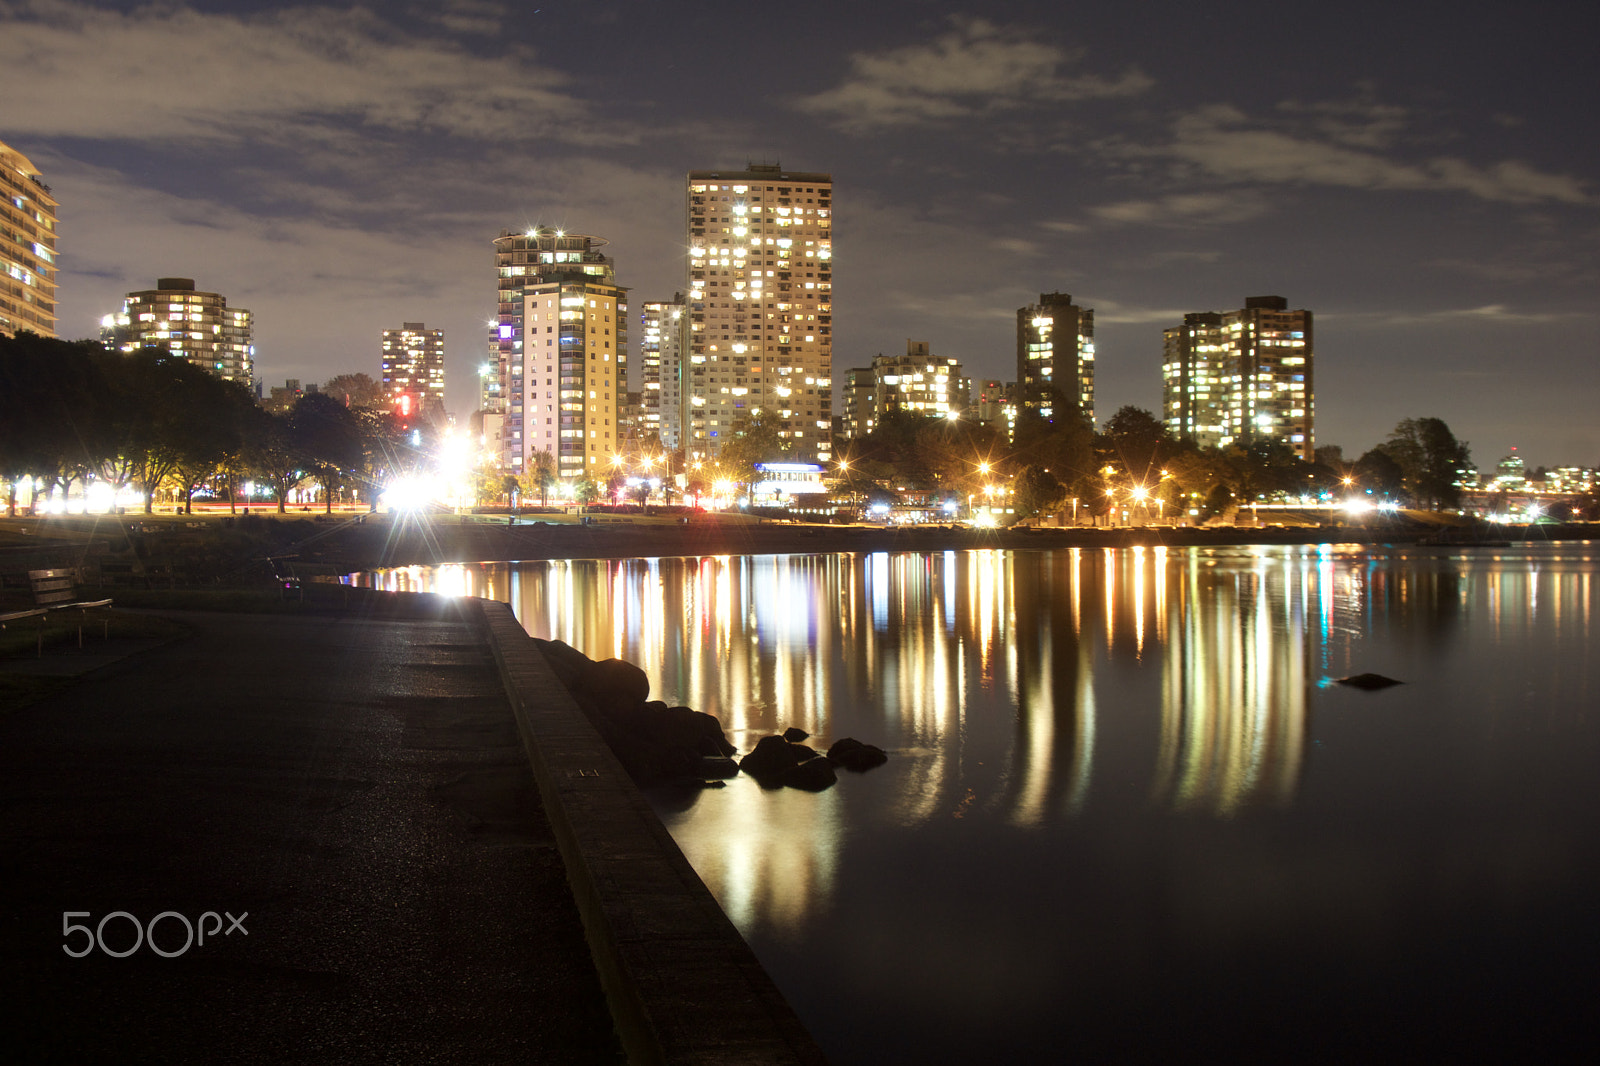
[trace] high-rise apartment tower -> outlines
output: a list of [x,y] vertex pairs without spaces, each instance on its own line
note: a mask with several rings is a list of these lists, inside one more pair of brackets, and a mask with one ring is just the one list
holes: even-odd
[[832,180],[829,174],[789,172],[772,165],[752,165],[742,171],[692,171],[687,178],[689,354],[689,415],[681,443],[692,458],[714,456],[738,419],[758,414],[772,422],[796,459],[827,461],[831,448],[832,392]]
[[688,321],[686,299],[683,293],[676,293],[672,301],[653,301],[642,304],[640,354],[637,371],[641,400],[641,423],[638,429],[644,440],[657,435],[665,448],[672,450],[680,447],[683,427],[686,421],[686,392],[683,386],[684,352]]
[[405,322],[399,330],[382,331],[381,382],[385,396],[391,404],[402,404],[436,423],[442,423],[444,412],[445,353],[442,329],[428,329],[423,322]]
[[1055,409],[1058,395],[1076,406],[1079,415],[1092,425],[1095,419],[1094,390],[1095,347],[1093,310],[1075,305],[1068,293],[1041,294],[1039,302],[1017,310],[1017,402],[1021,413],[1031,413],[1052,422],[1061,413]]
[[216,293],[196,290],[193,278],[159,278],[156,289],[129,293],[120,312],[102,318],[101,340],[110,346],[129,353],[145,347],[163,348],[224,379],[252,385],[254,372],[253,317],[249,310],[228,307],[226,298]]
[[504,412],[498,450],[504,468],[514,475],[533,472],[536,452],[551,452],[559,478],[600,480],[613,471],[621,443],[619,420],[626,387],[627,290],[616,286],[613,262],[598,251],[608,243],[602,238],[537,227],[523,234],[503,233],[495,242],[499,287],[498,319],[490,345],[496,398],[485,397],[485,410]]
[[11,336],[24,330],[55,338],[57,318],[56,299],[57,260],[56,201],[29,158],[0,141],[0,191],[4,191],[0,209],[0,335]]
[[1287,299],[1276,296],[1247,297],[1244,309],[1222,313],[1200,312],[1185,315],[1183,325],[1164,330],[1163,377],[1163,419],[1174,436],[1205,446],[1218,446],[1264,439],[1282,441],[1305,461],[1314,456],[1313,317],[1311,310],[1289,310]]

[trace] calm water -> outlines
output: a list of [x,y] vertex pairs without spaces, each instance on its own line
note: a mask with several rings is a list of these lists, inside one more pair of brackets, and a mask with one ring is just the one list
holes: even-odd
[[[509,601],[529,632],[644,666],[658,697],[718,714],[740,748],[796,724],[822,745],[850,735],[890,750],[890,764],[819,794],[763,790],[745,778],[720,791],[655,797],[673,835],[836,1064],[1210,1056],[1286,1061],[1546,1055],[1595,1029],[1587,1017],[1600,974],[1600,658],[1600,546],[1570,544],[1491,551],[1271,548],[772,556],[480,565],[382,573],[381,586],[468,593]],[[1370,670],[1407,682],[1379,693],[1349,690],[1330,679]]]

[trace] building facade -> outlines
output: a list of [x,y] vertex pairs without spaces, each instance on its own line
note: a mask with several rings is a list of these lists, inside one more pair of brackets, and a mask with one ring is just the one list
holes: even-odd
[[1074,304],[1069,293],[1042,293],[1039,302],[1017,310],[1017,402],[1020,412],[1033,413],[1050,422],[1061,413],[1055,410],[1057,393],[1077,406],[1079,415],[1093,426],[1095,418],[1094,372],[1095,368],[1094,311]]
[[442,424],[444,419],[445,352],[442,329],[428,329],[423,322],[405,322],[399,330],[383,330],[381,342],[381,385],[388,402],[419,413],[436,424]]
[[666,449],[675,450],[681,446],[687,395],[683,385],[685,338],[688,315],[686,296],[680,292],[670,301],[652,301],[643,303],[640,317],[641,337],[639,358],[636,365],[640,400],[639,434],[645,441],[657,436]]
[[527,287],[522,291],[516,349],[509,361],[501,454],[503,467],[513,474],[533,473],[536,463],[535,452],[547,452],[553,455],[555,474],[562,479],[604,481],[617,467],[623,439],[620,422],[625,390],[624,368],[627,339],[627,291],[598,281],[557,280]]
[[523,298],[530,287],[566,279],[596,281],[610,286],[615,283],[614,262],[600,251],[609,242],[603,238],[536,226],[520,234],[507,230],[494,240],[497,281],[497,318],[490,328],[487,362],[480,372],[480,409],[485,412],[508,413],[506,398],[513,361],[522,333]]
[[687,178],[689,340],[688,344],[688,419],[680,437],[690,459],[713,457],[738,419],[759,414],[772,421],[796,460],[827,461],[831,448],[832,396],[832,175],[784,171],[780,166],[752,165],[743,171],[692,171]]
[[1204,446],[1218,447],[1261,440],[1278,440],[1289,446],[1302,460],[1314,459],[1314,344],[1312,311],[1291,309],[1283,296],[1247,297],[1244,309],[1222,313],[1200,312],[1185,315],[1184,324],[1163,331],[1163,419],[1173,436]]
[[11,337],[20,331],[30,331],[49,338],[57,337],[57,200],[27,157],[0,141],[0,190],[4,191],[0,209],[0,335]]
[[249,310],[228,307],[226,298],[217,293],[196,290],[193,278],[159,278],[155,289],[129,293],[120,312],[103,317],[101,340],[109,346],[129,353],[146,347],[159,348],[184,356],[189,362],[227,380],[238,381],[253,388],[255,352],[252,340],[253,316]]
[[1016,409],[1014,399],[1015,383],[991,379],[978,382],[973,408],[973,415],[979,424],[987,426],[1004,435],[1008,443],[1014,441]]
[[845,437],[854,438],[869,435],[886,413],[897,410],[920,416],[959,419],[969,408],[972,382],[964,375],[960,362],[953,358],[932,356],[928,341],[907,340],[907,352],[902,356],[875,356],[869,369],[854,368],[845,372],[843,405]]

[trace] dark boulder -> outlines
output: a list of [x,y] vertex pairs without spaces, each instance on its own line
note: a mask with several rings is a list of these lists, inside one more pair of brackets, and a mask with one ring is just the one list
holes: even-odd
[[584,690],[602,706],[636,706],[644,703],[648,697],[650,684],[647,674],[639,667],[623,660],[613,658],[592,663],[585,672],[582,683]]
[[780,781],[785,786],[815,792],[819,792],[835,784],[837,779],[832,761],[825,756],[817,756],[794,765],[782,774]]
[[868,771],[887,762],[887,754],[881,748],[861,742],[852,738],[842,738],[831,746],[827,753],[827,757],[847,770],[859,773]]
[[562,641],[533,638],[535,645],[558,678],[569,691],[576,691],[582,684],[588,669],[594,662],[581,652]]
[[1344,678],[1336,679],[1337,683],[1343,685],[1369,691],[1382,689],[1396,685],[1403,684],[1403,682],[1374,673],[1364,673]]
[[809,738],[810,734],[805,731],[797,727],[789,727],[782,734],[783,739],[792,743],[798,743],[804,741]]
[[791,744],[780,736],[768,736],[762,738],[751,752],[742,759],[739,764],[742,771],[762,782],[779,782],[783,774],[804,759],[813,757],[815,753],[808,748]]
[[740,771],[739,765],[732,759],[725,756],[702,756],[699,762],[696,776],[703,778],[725,779],[735,777]]

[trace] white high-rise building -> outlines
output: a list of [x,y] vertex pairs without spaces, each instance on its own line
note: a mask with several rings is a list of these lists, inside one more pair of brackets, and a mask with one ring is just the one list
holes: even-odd
[[780,166],[752,165],[742,171],[692,171],[687,177],[688,262],[688,416],[679,440],[691,459],[714,456],[738,419],[758,414],[772,423],[795,459],[827,461],[831,450],[832,388],[832,175],[784,171]]
[[638,430],[645,440],[657,434],[664,447],[673,451],[681,445],[687,394],[683,386],[685,328],[688,323],[686,297],[678,292],[672,301],[653,301],[642,304],[640,355],[636,374],[640,391],[641,421]]

